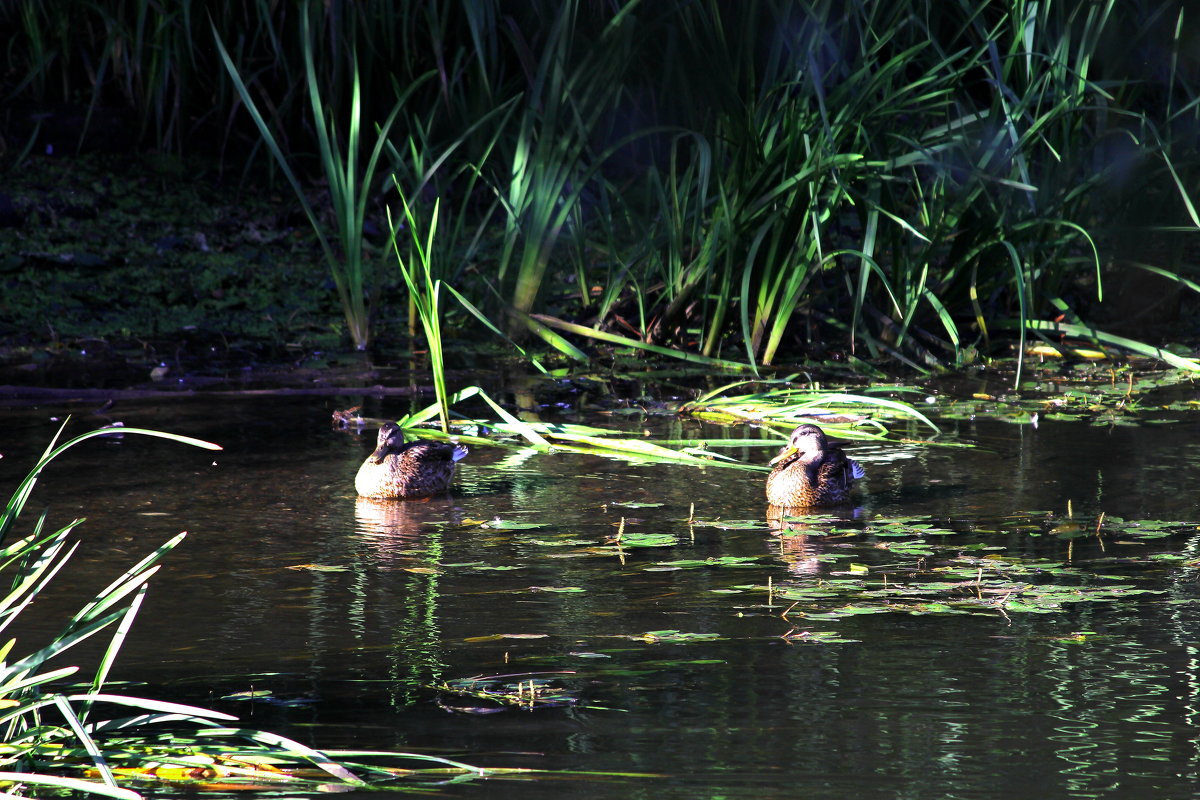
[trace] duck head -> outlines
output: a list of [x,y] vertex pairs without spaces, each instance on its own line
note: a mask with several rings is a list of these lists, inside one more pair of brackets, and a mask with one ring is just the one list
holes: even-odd
[[381,464],[389,454],[400,452],[404,449],[405,444],[403,431],[396,423],[388,422],[381,426],[378,433],[376,450],[371,454],[370,459],[373,463]]
[[803,424],[794,429],[789,438],[788,443],[778,455],[768,463],[775,464],[797,453],[804,457],[819,454],[828,448],[828,441],[822,430],[814,424]]

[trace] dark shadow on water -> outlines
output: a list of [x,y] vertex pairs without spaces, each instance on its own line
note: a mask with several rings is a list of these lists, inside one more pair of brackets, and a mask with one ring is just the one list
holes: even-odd
[[959,500],[965,498],[976,488],[968,484],[931,483],[921,485],[907,485],[880,492],[871,496],[871,502],[876,505],[900,506]]

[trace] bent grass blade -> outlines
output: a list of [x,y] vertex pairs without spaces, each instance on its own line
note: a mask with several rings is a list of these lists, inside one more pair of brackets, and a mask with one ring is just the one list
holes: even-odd
[[[936,434],[942,431],[928,416],[909,404],[887,398],[837,392],[821,392],[791,387],[789,378],[778,381],[739,381],[715,389],[680,407],[680,413],[724,415],[732,419],[758,421],[780,424],[795,424],[813,420],[813,411],[851,411],[864,415],[880,411],[888,418],[910,417],[931,428]],[[757,384],[777,385],[781,387],[741,396],[720,396],[731,389],[752,383]],[[884,425],[872,418],[866,417],[860,423],[876,426],[883,434],[887,431]],[[863,436],[861,431],[849,435]]]
[[[503,421],[499,422],[476,419],[463,420],[465,424],[481,426],[502,433],[520,436],[542,451],[569,450],[637,461],[682,463],[697,466],[722,466],[742,469],[759,470],[760,466],[744,464],[720,454],[697,449],[677,450],[640,439],[619,438],[615,432],[585,426],[557,425],[530,422],[517,418],[497,403],[481,389],[473,386],[460,391],[450,398],[451,404],[477,396],[490,406]],[[413,428],[438,414],[438,403],[398,420],[400,427]],[[458,435],[455,439],[469,444],[496,445],[495,441],[487,438]],[[450,438],[449,434],[422,428],[422,434],[437,438]]]

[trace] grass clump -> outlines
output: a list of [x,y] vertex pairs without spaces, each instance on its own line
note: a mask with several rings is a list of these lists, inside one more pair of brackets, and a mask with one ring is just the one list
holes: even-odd
[[[229,162],[281,172],[313,228],[354,347],[366,347],[388,299],[369,233],[402,216],[393,187],[399,185],[415,218],[427,225],[436,204],[442,217],[433,275],[513,336],[530,328],[575,359],[592,356],[563,338],[752,369],[808,359],[890,360],[921,372],[963,367],[1064,337],[1153,355],[1194,371],[1196,361],[1158,347],[1160,332],[1183,330],[1179,304],[1198,289],[1186,242],[1200,227],[1193,197],[1200,101],[1185,65],[1190,21],[1178,4],[1023,2],[981,5],[963,0],[701,3],[477,2],[244,4],[207,0],[161,14],[146,1],[71,9],[30,1],[4,5],[0,18],[26,34],[6,55],[22,80],[9,94],[34,106],[80,95],[90,102],[80,138],[97,135],[104,102],[116,96],[137,113],[142,141],[175,153],[207,136]],[[14,130],[16,165],[25,164],[50,135],[45,126]],[[314,176],[327,203],[312,202]]]
[[[421,772],[340,760],[283,737],[234,725],[237,718],[221,712],[106,691],[109,673],[163,558],[185,538],[182,532],[128,569],[76,612],[50,644],[20,656],[15,638],[0,643],[0,779],[7,796],[40,796],[53,791],[67,791],[133,800],[141,795],[127,787],[155,783],[183,784],[208,789],[284,789],[306,792],[328,791],[330,787],[367,788],[374,782],[412,776]],[[0,599],[0,631],[11,626],[53,583],[57,574],[80,546],[70,538],[80,519],[52,532],[45,531],[45,513],[34,522],[31,532],[16,539],[16,527],[43,468],[71,447],[90,438],[112,435],[147,435],[214,450],[220,446],[202,440],[150,430],[124,427],[92,430],[55,447],[57,436],[11,497],[0,516],[0,565],[11,587]],[[51,667],[49,662],[78,644],[103,634],[110,636],[94,672],[85,677],[77,666]],[[436,763],[439,779],[449,772],[470,777],[493,774],[441,758],[393,753],[357,753],[344,756],[415,760]]]

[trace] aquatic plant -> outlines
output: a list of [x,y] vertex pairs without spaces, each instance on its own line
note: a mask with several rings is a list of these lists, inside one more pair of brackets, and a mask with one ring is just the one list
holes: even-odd
[[251,115],[271,153],[287,178],[317,237],[335,285],[350,337],[356,349],[365,351],[371,338],[369,297],[375,274],[364,248],[366,211],[373,201],[372,191],[377,165],[389,132],[408,95],[420,84],[418,80],[407,87],[375,134],[375,142],[364,165],[359,166],[361,142],[364,125],[359,64],[356,52],[351,51],[352,75],[352,96],[344,148],[339,137],[339,130],[321,90],[314,64],[314,45],[309,29],[309,7],[305,5],[302,15],[301,37],[304,55],[306,86],[320,149],[320,157],[333,214],[337,249],[326,234],[325,225],[308,199],[305,190],[270,125],[263,115],[214,27],[213,32],[222,59],[247,110]]
[[[620,75],[628,62],[638,0],[624,4],[583,49],[581,39],[584,34],[576,23],[579,0],[569,0],[557,6],[545,39],[542,53],[525,97],[515,139],[511,144],[510,169],[500,186],[507,214],[503,247],[496,276],[503,282],[518,248],[511,304],[518,314],[526,314],[533,309],[559,236],[578,218],[578,205],[611,148],[606,153],[592,154],[592,142],[599,119],[621,90]],[[514,318],[514,325],[522,324],[519,316]]]
[[[768,469],[764,465],[746,463],[716,452],[715,447],[771,446],[771,440],[656,441],[622,436],[620,431],[572,423],[551,423],[521,419],[513,415],[478,386],[469,386],[449,396],[446,405],[439,401],[403,417],[396,424],[438,438],[449,438],[449,431],[432,432],[421,426],[455,405],[476,397],[493,410],[499,420],[468,417],[458,419],[454,440],[468,445],[511,446],[510,438],[519,438],[539,452],[571,452],[588,453],[638,463],[669,463],[705,467],[722,467],[755,471]],[[758,382],[770,387],[754,395],[721,396],[742,381],[721,387],[678,405],[678,413],[722,421],[755,421],[788,428],[817,418],[831,433],[861,439],[884,439],[889,433],[888,423],[897,420],[915,420],[929,427],[935,434],[941,432],[937,425],[918,409],[891,398],[797,389],[788,379]]]
[[466,714],[489,714],[509,708],[531,711],[543,709],[571,707],[598,710],[607,710],[600,706],[581,703],[575,691],[563,686],[564,677],[575,673],[565,671],[551,672],[523,673],[494,676],[478,676],[444,681],[427,687],[439,693],[438,705],[444,709]]
[[[0,6],[0,22],[22,32],[7,52],[17,100],[45,105],[82,96],[94,111],[115,97],[137,113],[144,141],[177,153],[189,142],[218,141],[225,158],[258,165],[264,145],[313,224],[356,347],[368,342],[373,266],[362,241],[381,146],[417,217],[426,220],[435,196],[444,222],[435,273],[508,330],[551,331],[605,346],[652,348],[756,368],[795,358],[894,359],[924,373],[1011,353],[1022,362],[1030,341],[1069,338],[1172,358],[1144,333],[1116,328],[1127,316],[1111,309],[1113,279],[1153,276],[1174,293],[1200,292],[1182,238],[1200,227],[1192,191],[1199,166],[1191,139],[1200,111],[1185,63],[1187,34],[1183,10],[1171,4],[1017,2],[983,8],[966,0],[832,3],[749,0],[735,10],[718,3],[601,4],[484,2],[243,4],[209,0],[163,11],[144,1],[70,8],[24,0]],[[322,219],[305,195],[305,152],[317,152],[331,199],[332,220]],[[380,119],[372,150],[362,128]],[[560,334],[550,343],[579,359]],[[1137,308],[1151,317],[1153,297]]]
[[[332,784],[363,788],[372,780],[396,778],[398,770],[348,762],[277,735],[232,725],[238,718],[218,711],[105,691],[109,674],[162,559],[186,537],[182,532],[130,567],[76,612],[50,643],[19,657],[14,638],[0,646],[0,778],[9,796],[32,796],[60,790],[133,800],[141,796],[124,786],[156,782],[202,787],[274,788],[318,792]],[[43,469],[70,448],[94,437],[140,435],[157,437],[211,450],[221,446],[191,437],[132,427],[105,427],[82,434],[56,447],[57,434],[26,478],[18,485],[0,517],[0,562],[11,588],[0,599],[0,631],[12,625],[49,586],[80,545],[69,537],[82,520],[76,520],[54,532],[45,531],[46,513],[39,516],[29,534],[9,541]],[[51,659],[109,629],[113,632],[92,675],[79,687],[80,667],[48,667]],[[458,762],[431,756],[377,753],[372,756],[437,763],[439,776],[446,768],[466,776],[489,774]]]
[[439,204],[435,203],[426,234],[423,239],[417,221],[405,197],[401,194],[405,217],[403,227],[407,229],[411,238],[410,258],[406,260],[397,242],[399,231],[389,212],[388,217],[394,251],[400,271],[409,290],[409,303],[417,312],[425,336],[442,431],[449,434],[449,401],[446,383],[441,334],[440,309],[441,279],[434,279],[431,260],[438,223]]
[[[829,430],[856,438],[876,438],[886,433],[888,429],[882,420],[908,419],[921,422],[936,434],[941,430],[930,418],[912,405],[886,397],[864,394],[824,391],[796,386],[797,375],[774,380],[740,381],[717,387],[680,406],[680,412],[715,421],[754,421],[790,428],[803,423],[818,421]],[[762,387],[756,393],[730,396],[729,391],[745,384]]]

